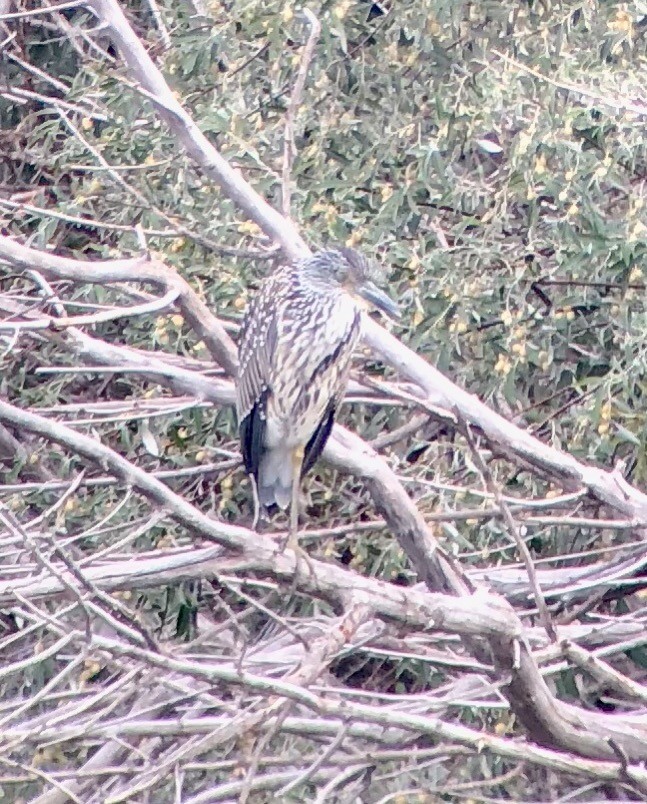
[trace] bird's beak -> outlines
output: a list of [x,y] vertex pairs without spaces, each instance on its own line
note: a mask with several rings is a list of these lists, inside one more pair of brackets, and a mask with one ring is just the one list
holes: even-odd
[[358,295],[367,302],[389,317],[395,319],[400,319],[400,312],[396,303],[384,292],[380,289],[372,282],[365,282],[357,291]]

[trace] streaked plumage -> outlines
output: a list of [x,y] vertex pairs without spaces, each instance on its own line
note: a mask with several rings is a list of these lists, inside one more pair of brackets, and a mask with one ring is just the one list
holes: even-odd
[[353,249],[343,248],[319,252],[311,257],[279,269],[265,281],[251,303],[243,324],[239,353],[239,375],[237,387],[237,407],[242,453],[246,471],[255,478],[260,504],[287,508],[292,498],[295,470],[302,476],[311,468],[323,450],[345,390],[353,351],[360,336],[362,304],[360,297],[392,315],[397,314],[397,307],[372,283],[379,270]]

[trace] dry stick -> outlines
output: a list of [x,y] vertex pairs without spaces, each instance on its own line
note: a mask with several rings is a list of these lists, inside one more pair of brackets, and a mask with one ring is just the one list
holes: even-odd
[[[96,741],[107,736],[124,738],[157,736],[168,737],[182,737],[207,735],[231,722],[232,712],[215,716],[194,717],[192,713],[184,713],[182,717],[161,715],[153,720],[151,710],[163,710],[165,704],[161,702],[147,707],[146,717],[122,720],[117,724],[88,723],[83,730],[83,736]],[[316,734],[326,737],[336,737],[338,723],[329,719],[321,719],[315,714],[308,716],[293,716],[286,719],[284,732],[311,737]],[[393,731],[386,737],[377,730],[359,722],[348,722],[348,736],[388,745],[400,745],[407,740],[415,740],[415,735],[407,734],[405,729],[397,729],[400,733],[393,739]],[[50,726],[45,736],[51,743],[60,743],[72,740],[79,735],[79,726],[66,724],[58,727],[56,734]],[[16,743],[33,744],[38,742],[38,735],[28,729],[23,723],[13,728],[8,737],[15,738]],[[195,683],[193,676],[187,671],[184,687]],[[154,683],[159,671],[156,667],[149,672],[149,679]],[[140,666],[135,664],[136,670],[127,671],[133,676],[137,674],[142,675]],[[458,746],[447,746],[445,750],[456,751]],[[118,664],[111,658],[115,666],[124,667],[124,662]],[[183,697],[190,698],[192,693],[188,690]],[[39,719],[46,724],[46,714]],[[374,753],[387,753],[383,750]],[[380,701],[377,706],[384,706]]]
[[647,117],[647,104],[638,102],[630,98],[619,96],[615,91],[613,96],[592,90],[587,87],[569,82],[560,82],[512,58],[508,55],[493,48],[491,52],[504,62],[519,71],[533,76],[542,82],[567,92],[577,94],[587,99],[608,107],[618,113],[631,112],[640,117]]
[[77,282],[100,284],[137,281],[146,282],[172,290],[178,290],[177,303],[186,321],[200,336],[213,358],[233,377],[237,370],[237,352],[234,344],[222,325],[211,313],[206,305],[195,293],[184,279],[156,258],[145,256],[128,259],[85,262],[59,256],[27,247],[6,236],[0,236],[0,258],[14,266],[29,270],[34,269],[49,279],[65,279]]
[[[335,777],[321,787],[313,804],[328,804],[328,802],[341,799],[333,793],[337,789],[342,789],[345,795],[353,783],[363,779],[369,780],[374,768],[374,762],[371,758],[370,762],[366,763],[359,760],[355,763],[337,773]],[[190,800],[184,804],[191,804]],[[355,801],[360,800],[356,796]]]
[[[220,802],[241,804],[244,800],[242,796],[247,793],[243,782],[233,780],[221,783],[202,792],[182,800],[182,804],[216,804]],[[281,800],[275,790],[294,777],[294,771],[278,771],[266,772],[254,778],[248,792],[256,794],[255,801]],[[328,768],[325,772],[321,770],[316,772],[312,781],[314,785],[322,784],[328,781],[331,772]],[[343,793],[348,794],[348,786]],[[339,801],[341,799],[337,798],[333,800]],[[334,799],[326,799],[330,801]]]
[[[16,219],[22,213],[32,213],[41,217],[54,219],[78,225],[118,232],[133,233],[135,229],[134,225],[112,223],[101,221],[95,218],[77,216],[42,207],[38,207],[23,201],[21,202],[0,198],[0,206],[16,212]],[[180,232],[176,229],[144,229],[145,234],[161,238],[177,237]]]
[[552,642],[557,642],[557,635],[547,605],[537,578],[536,569],[529,550],[519,532],[515,521],[508,506],[502,497],[500,490],[473,439],[469,426],[459,420],[463,433],[466,439],[477,468],[488,491],[492,493],[506,523],[508,529],[516,545],[527,572],[541,622]]
[[69,572],[99,603],[103,604],[110,620],[114,617],[118,621],[122,621],[126,624],[128,636],[132,639],[133,633],[141,639],[135,641],[145,644],[150,650],[159,650],[158,646],[146,627],[136,620],[135,615],[131,612],[121,603],[95,586],[61,545],[54,547],[54,554],[58,556]]
[[397,429],[390,431],[386,431],[372,439],[370,443],[375,450],[380,451],[395,444],[400,440],[404,440],[415,434],[419,430],[430,421],[430,416],[426,414],[418,414],[409,419],[407,422]]
[[618,671],[588,651],[580,647],[571,641],[564,640],[561,645],[564,655],[598,681],[613,688],[626,697],[636,699],[647,705],[647,686],[634,681]]
[[420,386],[422,399],[427,403],[445,409],[450,416],[452,411],[458,411],[462,419],[481,430],[487,439],[528,464],[553,478],[555,482],[587,487],[591,494],[617,511],[632,519],[636,527],[647,527],[647,495],[633,487],[614,471],[608,471],[581,463],[569,454],[546,444],[490,409],[476,397],[454,384],[421,357],[407,349],[399,341],[370,318],[365,318],[364,339],[389,364]]
[[205,236],[195,232],[175,220],[162,209],[156,206],[151,199],[133,187],[121,176],[120,171],[107,162],[99,150],[92,146],[77,127],[72,123],[68,116],[62,113],[62,108],[52,103],[71,132],[99,163],[99,168],[104,171],[119,185],[140,204],[143,209],[151,210],[171,227],[175,227],[177,233],[187,237],[219,254],[244,255],[240,250],[226,249],[215,243]]
[[[621,553],[610,563],[605,562],[590,566],[563,568],[538,571],[542,587],[551,598],[561,597],[571,602],[583,601],[584,609],[591,605],[590,600],[591,590],[601,590],[605,594],[612,588],[631,587],[635,589],[644,586],[644,581],[635,580],[631,577],[644,571],[647,561],[644,548],[641,542],[625,553]],[[527,572],[512,567],[500,568],[496,567],[485,570],[474,570],[470,573],[476,581],[487,581],[494,590],[504,593],[513,602],[523,606],[527,601]],[[569,616],[565,622],[570,622],[573,618]]]
[[12,533],[21,537],[27,549],[32,555],[36,563],[58,580],[71,595],[76,599],[80,610],[84,617],[86,625],[86,637],[89,644],[92,632],[91,625],[91,618],[86,604],[80,592],[40,548],[35,537],[16,519],[14,515],[4,504],[0,502],[0,520]]
[[317,758],[301,773],[294,779],[277,792],[278,796],[284,797],[298,787],[308,782],[334,754],[341,746],[348,735],[349,727],[347,723],[343,723],[340,727],[338,732]]
[[7,323],[0,322],[0,331],[33,331],[46,329],[59,330],[69,327],[87,326],[117,320],[121,318],[147,314],[160,311],[167,307],[173,306],[181,292],[179,288],[171,288],[164,296],[153,301],[129,307],[115,308],[85,315],[38,318],[25,321],[15,321]]
[[[275,253],[270,250],[256,250],[231,247],[221,244],[202,234],[183,226],[173,225],[166,229],[141,229],[145,234],[152,237],[165,238],[174,238],[181,234],[214,253],[219,255],[258,260],[275,260]],[[17,213],[30,212],[46,218],[51,218],[94,228],[121,232],[134,233],[136,227],[132,225],[123,225],[102,221],[88,216],[82,217],[66,214],[50,209],[36,206],[23,202],[18,202],[0,198],[0,207],[16,210]],[[127,170],[141,170],[153,167],[159,167],[172,161],[168,159],[159,161],[152,165],[127,166]],[[100,168],[94,166],[76,165],[76,169],[86,171],[99,172]],[[113,171],[125,170],[120,166],[112,166]]]
[[[348,644],[361,625],[370,619],[372,612],[369,607],[359,605],[352,608],[336,623],[336,627],[314,640],[298,668],[281,679],[282,683],[305,686],[314,683],[325,670],[333,657]],[[238,733],[249,732],[263,722],[268,731],[260,735],[257,749],[243,785],[239,801],[244,802],[249,794],[255,774],[259,764],[262,749],[271,739],[289,714],[292,703],[288,700],[279,699],[271,701],[263,710],[243,717]],[[194,758],[198,755],[212,749],[214,741],[212,735],[207,735],[190,750],[177,749],[150,773],[142,775],[134,785],[108,798],[105,804],[114,804],[131,799],[148,788],[165,769],[167,774],[180,759]],[[239,668],[235,671],[244,676],[246,672]],[[217,734],[216,740],[222,743],[222,737]]]
[[[212,581],[218,575],[218,584],[238,592],[240,583],[244,586],[249,564],[245,558],[226,555],[222,548],[210,546],[198,548],[178,548],[141,554],[130,559],[117,558],[94,566],[85,564],[84,576],[102,591],[112,593],[136,588],[145,589],[192,580]],[[408,608],[390,593],[383,605],[377,603],[389,587],[376,580],[366,578],[361,581],[347,569],[337,568],[341,574],[329,572],[331,565],[324,564],[316,570],[322,573],[321,584],[330,586],[329,600],[335,600],[336,586],[355,584],[357,589],[375,609],[376,616],[406,625],[415,630],[425,629],[423,620],[408,613]],[[638,621],[599,625],[594,624],[565,628],[560,625],[560,634],[576,639],[590,641],[593,650],[603,644],[602,652],[626,649],[626,639],[639,640],[644,632],[644,624]],[[32,576],[19,579],[0,580],[0,606],[10,607],[17,590],[23,597],[33,600],[50,600],[65,592],[65,586],[54,578]],[[424,591],[415,588],[409,591],[410,605],[420,607],[421,618],[427,611],[423,605],[427,599]],[[531,644],[545,645],[543,630],[534,629],[528,633]],[[544,662],[559,658],[560,653],[544,647],[540,655]],[[464,610],[466,621],[457,633],[466,633],[467,624],[474,615]],[[260,571],[270,575],[273,570],[261,567]],[[275,621],[280,622],[280,618],[274,614]],[[624,640],[618,648],[617,640]],[[452,664],[457,664],[458,659],[454,658]],[[278,573],[278,581],[284,577]]]
[[[42,104],[52,106],[86,116],[99,121],[105,122],[109,119],[104,115],[94,114],[90,111],[76,104],[67,102],[50,96],[46,96],[36,92],[13,87],[10,91],[5,90],[1,92],[1,97],[11,100],[16,100],[23,103],[27,100],[35,100]],[[3,206],[7,203],[3,198]],[[19,208],[21,204],[14,204]]]
[[80,0],[74,0],[71,2],[65,2],[51,6],[11,13],[6,13],[0,14],[0,21],[4,21],[14,19],[20,19],[32,16],[50,13],[57,11],[67,10],[81,7],[85,4]]
[[[265,677],[217,664],[209,664],[162,655],[108,638],[95,636],[91,647],[100,651],[141,661],[162,671],[186,674],[197,680],[220,681],[266,694],[273,694],[290,699],[320,713],[353,723],[364,722],[385,726],[396,726],[481,749],[490,748],[500,755],[516,759],[525,759],[569,772],[582,772],[613,781],[623,778],[623,769],[613,762],[602,762],[579,758],[519,741],[499,737],[474,729],[444,721],[440,718],[394,711],[388,708],[325,697],[296,683]],[[636,764],[629,769],[633,783],[647,790],[647,770]],[[615,753],[609,750],[608,755],[614,757]]]
[[[5,48],[4,56],[5,58],[18,64],[25,71],[31,73],[39,78],[55,87],[61,94],[66,95],[70,92],[71,86],[43,70],[23,59],[16,53]],[[87,99],[88,103],[97,109],[97,103],[92,99]],[[100,119],[107,121],[108,117],[102,114]],[[86,109],[86,114],[90,115],[91,111]],[[13,91],[17,88],[12,87]]]
[[314,13],[305,7],[301,12],[305,17],[310,27],[308,38],[302,53],[296,80],[291,94],[285,120],[282,178],[282,210],[286,219],[290,219],[291,205],[291,174],[293,162],[296,155],[296,147],[294,139],[294,122],[301,102],[308,70],[314,53],[314,49],[321,31],[321,25]]

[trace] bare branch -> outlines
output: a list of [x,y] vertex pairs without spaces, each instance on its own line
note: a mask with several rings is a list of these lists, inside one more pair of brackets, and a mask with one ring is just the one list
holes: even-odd
[[99,324],[125,317],[148,314],[153,312],[157,312],[173,305],[180,295],[179,288],[173,287],[164,296],[149,302],[122,308],[115,308],[85,315],[44,318],[6,323],[0,322],[0,331],[25,331],[49,329],[58,330],[66,328]]
[[529,550],[525,542],[521,537],[516,524],[508,506],[502,498],[500,491],[474,442],[469,426],[463,426],[463,431],[469,446],[472,455],[486,487],[493,495],[503,515],[508,531],[512,537],[528,574],[530,584],[539,613],[540,619],[548,635],[553,642],[557,641],[555,629],[542,591],[538,581],[535,567]]
[[216,150],[198,128],[172,93],[161,73],[132,29],[118,4],[112,0],[87,0],[86,4],[107,27],[115,44],[119,49],[131,72],[143,89],[147,91],[159,114],[170,127],[188,153],[213,181],[220,185],[234,203],[283,247],[287,256],[294,258],[308,253],[308,249],[294,226],[275,210],[257,193],[251,188],[237,169],[233,168]]
[[35,269],[49,279],[67,279],[77,282],[103,284],[138,281],[160,285],[169,291],[177,291],[177,303],[190,326],[198,333],[214,358],[229,374],[235,376],[237,364],[236,348],[223,327],[185,281],[179,275],[156,258],[146,256],[130,259],[102,261],[89,263],[59,256],[27,247],[6,236],[0,236],[0,259],[14,266],[29,270]]
[[65,2],[40,8],[34,9],[11,13],[6,13],[0,14],[0,21],[5,21],[13,19],[17,19],[71,9],[82,7],[83,3],[79,0],[73,0],[70,2]]
[[285,125],[282,176],[282,212],[286,219],[290,220],[291,200],[291,174],[293,162],[296,155],[296,148],[294,134],[294,125],[302,97],[308,70],[314,53],[314,49],[321,31],[321,25],[315,14],[305,7],[301,12],[305,18],[310,28],[307,40],[301,56],[299,67],[286,114]]

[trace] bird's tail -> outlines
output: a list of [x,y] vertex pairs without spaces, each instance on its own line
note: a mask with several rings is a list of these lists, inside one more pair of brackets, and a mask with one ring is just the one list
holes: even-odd
[[258,476],[258,495],[260,503],[266,507],[276,504],[284,510],[289,506],[292,493],[293,465],[291,452],[288,447],[280,445],[264,451],[260,461]]

